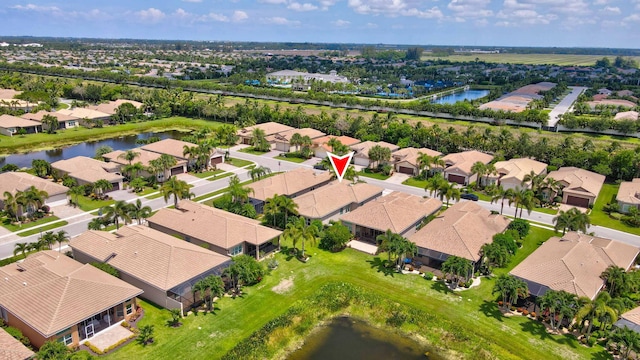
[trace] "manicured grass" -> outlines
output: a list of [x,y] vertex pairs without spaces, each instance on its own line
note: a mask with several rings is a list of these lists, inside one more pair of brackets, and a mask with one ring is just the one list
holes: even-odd
[[[36,226],[56,221],[61,220],[55,216],[50,216],[48,217],[44,217],[40,219],[19,225],[12,224],[12,219],[7,218],[3,219],[1,225],[12,232],[23,230]],[[60,224],[56,226],[61,226]]]
[[247,166],[253,164],[253,162],[247,160],[235,158],[231,158],[226,162],[229,164],[236,167],[242,167]]
[[56,106],[56,110],[66,109],[69,108],[69,105],[64,103],[60,103]]
[[112,200],[102,200],[92,199],[88,197],[84,196],[80,196],[78,199],[78,206],[84,211],[90,211],[102,208],[102,207],[111,205],[116,201]]
[[224,170],[217,169],[217,170],[208,171],[196,173],[190,173],[190,175],[192,175],[202,179],[205,178],[210,177],[215,175],[220,174],[224,172]]
[[612,218],[603,211],[603,207],[609,203],[616,201],[616,196],[620,185],[610,184],[604,184],[597,198],[593,208],[589,215],[592,225],[599,225],[625,232],[631,233],[636,235],[640,235],[640,228],[631,227],[618,220]]
[[543,208],[537,207],[532,210],[534,211],[552,215],[555,215],[559,212],[558,211],[557,209],[549,208]]
[[146,199],[154,199],[162,197],[163,195],[162,193],[158,191],[159,192],[149,195],[145,196]]
[[159,190],[147,186],[140,192],[135,194],[138,196],[144,196],[155,192]]
[[59,131],[55,134],[37,133],[39,134],[30,134],[23,137],[19,136],[10,137],[2,136],[0,143],[0,154],[6,154],[38,150],[54,149],[89,140],[93,141],[125,135],[146,132],[176,130],[182,130],[187,131],[206,127],[215,128],[221,125],[221,123],[182,117],[170,117],[167,118],[142,122],[137,122],[91,129],[81,127]]
[[32,250],[34,251],[29,251],[25,253],[25,257],[20,253],[17,254],[17,255],[0,260],[0,267],[3,266],[13,263],[14,263],[23,259],[27,256],[36,252],[38,251]]
[[376,173],[374,172],[370,169],[367,168],[357,173],[358,176],[360,176],[372,178],[380,180],[385,180],[389,178],[390,176],[385,175],[381,173]]
[[252,147],[249,147],[241,149],[238,151],[242,152],[255,155],[262,155],[268,152],[264,152],[256,150]]
[[67,221],[60,221],[55,223],[54,223],[37,228],[32,229],[24,232],[18,233],[18,236],[23,237],[24,237],[40,233],[41,232],[43,233],[49,230],[58,228],[69,224],[68,223]]
[[[491,196],[487,195],[483,192],[479,191],[471,191],[471,193],[477,195],[479,199],[480,200],[484,201],[491,202]],[[461,195],[463,192],[464,191],[461,191]]]
[[529,233],[522,243],[522,246],[511,259],[508,265],[504,268],[497,268],[492,271],[498,275],[507,273],[510,271],[527,257],[534,251],[544,242],[550,238],[557,235],[554,231],[531,226]]
[[420,179],[413,177],[411,177],[404,181],[402,184],[419,188],[424,189],[426,188],[427,182],[428,181]]
[[301,163],[309,159],[307,159],[295,157],[286,157],[281,155],[277,155],[279,156],[274,157],[274,159],[292,162],[295,163]]
[[[183,326],[177,329],[164,326],[170,316],[168,311],[146,302],[140,302],[146,313],[139,325],[155,325],[154,343],[145,347],[132,343],[106,356],[107,359],[175,359],[178,353],[180,358],[197,359],[219,358],[239,342],[284,312],[298,300],[309,299],[328,283],[350,283],[375,296],[446,319],[446,324],[438,324],[439,329],[432,331],[427,325],[421,332],[431,344],[444,350],[450,347],[455,353],[448,357],[476,359],[478,349],[483,349],[497,359],[519,359],[523,356],[532,359],[573,359],[610,358],[600,346],[590,348],[582,346],[571,336],[549,335],[542,324],[522,316],[505,317],[500,314],[496,302],[497,296],[490,294],[495,280],[483,278],[480,286],[454,295],[437,282],[427,281],[417,275],[403,275],[392,272],[378,266],[386,256],[375,257],[349,249],[339,253],[324,252],[309,244],[305,244],[311,260],[305,264],[282,253],[275,255],[281,265],[256,286],[245,288],[246,294],[241,298],[223,298],[217,303],[215,314],[190,315],[182,320]],[[293,283],[285,293],[276,293],[271,289],[285,279],[290,279]],[[288,338],[275,346],[290,347]],[[414,329],[403,326],[400,332]]]
[[[473,62],[477,58],[481,61],[493,63],[533,64],[531,65],[544,64],[567,65],[575,65],[590,66],[594,65],[597,60],[607,57],[613,62],[614,56],[596,55],[557,54],[481,54],[453,55],[445,57],[437,57],[426,54],[422,56],[422,60],[430,60],[445,59],[451,61]],[[637,60],[639,57],[631,57]]]

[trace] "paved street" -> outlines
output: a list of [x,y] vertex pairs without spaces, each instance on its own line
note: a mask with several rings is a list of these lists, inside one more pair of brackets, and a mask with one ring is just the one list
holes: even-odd
[[[270,157],[249,154],[237,151],[238,147],[230,149],[231,157],[252,161],[260,165],[268,167],[274,171],[289,171],[299,167],[311,168],[319,159],[315,158],[300,164],[274,159]],[[197,197],[214,192],[228,186],[229,177],[211,181],[189,177],[193,186],[192,191]],[[614,239],[640,247],[640,236],[635,235],[599,226],[592,226],[587,230],[603,237]],[[20,237],[14,234],[0,234],[0,258],[12,256],[15,244],[19,242],[36,242],[40,234],[24,237]],[[71,237],[77,236],[87,230],[87,225],[94,216],[84,213],[64,218],[69,224],[56,230],[64,229]],[[367,178],[362,178],[368,182],[384,188],[388,191],[401,191],[421,196],[429,195],[422,189],[404,185],[392,178],[386,181]],[[553,215],[536,212],[529,214],[525,211],[522,215],[525,219],[552,226]],[[156,199],[149,199],[141,198],[143,205],[149,206],[154,210],[173,205],[171,200],[167,204],[161,196]],[[500,211],[500,203],[493,204],[483,201],[478,201],[479,204],[489,210]],[[248,170],[236,168],[233,172],[237,174],[242,181],[249,180]],[[504,207],[504,215],[513,215],[515,209],[505,202]],[[135,196],[126,200],[130,202],[135,201]]]
[[579,95],[587,89],[586,87],[569,87],[572,91],[558,104],[553,108],[549,114],[548,127],[555,127],[559,120],[559,115],[562,115],[568,111]]

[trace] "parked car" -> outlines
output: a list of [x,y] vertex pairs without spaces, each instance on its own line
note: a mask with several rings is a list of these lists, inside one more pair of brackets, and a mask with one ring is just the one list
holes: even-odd
[[463,194],[459,197],[462,199],[474,201],[478,201],[478,199],[479,199],[477,195],[469,193],[464,193],[466,194]]
[[314,169],[321,170],[326,170],[324,166],[324,164],[323,164],[319,162],[320,163],[315,164],[313,167]]

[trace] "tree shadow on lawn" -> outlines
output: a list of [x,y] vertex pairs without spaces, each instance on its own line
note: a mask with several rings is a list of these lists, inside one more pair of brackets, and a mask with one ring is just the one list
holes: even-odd
[[596,353],[592,354],[591,359],[594,360],[609,360],[613,359],[613,358],[610,353],[603,349],[604,350],[599,351]]
[[555,335],[548,333],[545,324],[537,320],[531,319],[527,319],[521,326],[522,331],[527,332],[537,337],[541,340],[550,340],[555,342],[559,344],[568,345],[572,347],[572,348],[576,348],[578,345],[577,339],[573,335],[569,334],[565,334],[559,337]]
[[486,301],[486,300],[480,305],[480,309],[485,316],[487,317],[491,317],[499,321],[500,322],[504,322],[505,317],[500,310],[498,304],[492,301]]
[[394,268],[386,266],[388,265],[388,261],[387,260],[383,260],[379,257],[375,257],[371,260],[367,260],[367,261],[371,266],[372,269],[377,269],[377,272],[382,273],[386,276],[390,276],[393,277],[396,272]]
[[461,296],[460,294],[456,293],[450,289],[448,285],[442,280],[437,280],[439,281],[434,281],[431,287],[434,290],[441,293],[446,294],[457,296]]

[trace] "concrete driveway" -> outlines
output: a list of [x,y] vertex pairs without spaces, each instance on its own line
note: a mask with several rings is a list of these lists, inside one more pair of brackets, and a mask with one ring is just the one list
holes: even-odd
[[385,180],[385,182],[395,184],[401,184],[405,181],[410,178],[410,175],[401,173],[394,172],[391,177]]

